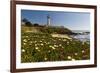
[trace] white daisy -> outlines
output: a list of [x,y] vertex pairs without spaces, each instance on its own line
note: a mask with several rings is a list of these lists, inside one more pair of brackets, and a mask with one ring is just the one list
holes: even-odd
[[60,38],[59,40],[61,40]]
[[25,37],[28,38],[28,36]]
[[50,42],[46,43],[49,44],[50,44]]
[[31,40],[30,43],[33,43]]
[[41,43],[41,47],[42,46],[45,44]]
[[36,43],[38,41],[33,41]]
[[53,48],[51,47],[53,46],[49,45],[50,48]]
[[46,56],[44,59],[45,60],[47,60]]
[[25,39],[22,41],[27,42],[27,40]]
[[40,52],[39,48],[38,51]]
[[69,59],[71,59],[71,56],[66,57]]
[[42,42],[41,40],[40,42]]
[[70,60],[75,61],[74,57],[73,59]]
[[69,44],[69,42],[66,43]]
[[62,48],[64,48],[63,45]]
[[75,53],[75,55],[78,55],[78,53]]
[[59,46],[62,46],[60,43]]
[[63,39],[63,41],[66,41],[66,39]]
[[26,45],[26,43],[23,43],[23,45]]
[[38,50],[40,48],[37,47],[34,49]]
[[57,47],[57,45],[54,45],[54,47]]
[[22,52],[25,52],[24,48],[23,50],[22,48]]
[[83,53],[86,51],[82,50],[82,54]]
[[57,48],[53,47],[51,48],[55,50]]
[[34,45],[37,46],[37,44]]

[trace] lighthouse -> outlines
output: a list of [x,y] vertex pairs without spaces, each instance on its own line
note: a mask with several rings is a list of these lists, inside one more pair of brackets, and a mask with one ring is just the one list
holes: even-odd
[[51,22],[50,24],[50,20],[51,20],[49,15],[47,15],[47,26],[50,26]]

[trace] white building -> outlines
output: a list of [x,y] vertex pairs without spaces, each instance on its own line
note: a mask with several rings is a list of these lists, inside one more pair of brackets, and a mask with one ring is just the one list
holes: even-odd
[[49,14],[47,17],[47,26],[50,26],[51,22],[50,24],[51,20]]

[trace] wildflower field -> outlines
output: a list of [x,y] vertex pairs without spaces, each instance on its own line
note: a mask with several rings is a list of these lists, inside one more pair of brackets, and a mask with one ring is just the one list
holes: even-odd
[[70,61],[81,60],[85,60],[90,59],[90,44],[88,42],[84,42],[84,43],[80,41],[75,39],[71,39],[63,38],[53,37],[49,34],[44,33],[40,33],[26,32],[22,32],[21,35],[21,62],[23,63],[30,62],[28,63],[33,62],[43,62],[47,61],[45,62],[50,61]]

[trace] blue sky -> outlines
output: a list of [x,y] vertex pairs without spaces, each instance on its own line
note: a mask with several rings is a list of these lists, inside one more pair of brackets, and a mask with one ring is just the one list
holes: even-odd
[[30,10],[21,10],[21,19],[26,18],[27,19],[34,24],[35,23],[42,24],[40,25],[47,24],[47,15],[50,15],[51,21],[51,25],[58,26],[63,26],[68,28],[72,30],[90,30],[90,13],[83,12],[79,13],[81,12],[68,12],[54,11],[44,11]]

